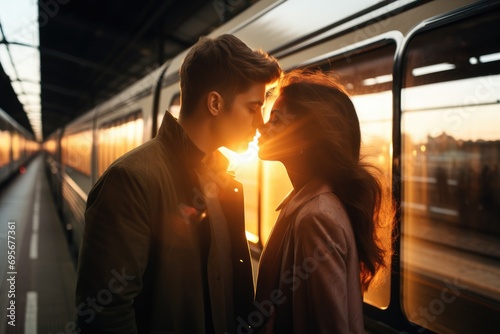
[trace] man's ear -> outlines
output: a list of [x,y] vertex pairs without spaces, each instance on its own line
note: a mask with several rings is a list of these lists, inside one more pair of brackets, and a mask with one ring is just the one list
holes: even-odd
[[217,92],[216,91],[212,91],[208,93],[207,98],[207,106],[209,111],[213,116],[217,116],[222,110],[223,104],[223,99],[221,95]]

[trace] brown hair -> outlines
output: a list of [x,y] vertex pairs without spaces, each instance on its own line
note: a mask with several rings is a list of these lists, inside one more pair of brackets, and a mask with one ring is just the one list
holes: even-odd
[[276,59],[260,50],[253,50],[235,36],[225,34],[215,38],[201,37],[186,56],[180,70],[181,102],[183,115],[188,117],[196,107],[204,95],[212,91],[216,91],[231,105],[234,95],[246,91],[253,83],[270,83],[278,79],[281,74],[281,69]]
[[361,161],[360,155],[361,137],[359,121],[353,104],[343,87],[325,73],[295,70],[284,76],[279,89],[279,95],[283,98],[287,109],[301,121],[303,133],[310,139],[310,146],[305,150],[306,158],[314,173],[330,181],[334,192],[342,202],[349,216],[355,237],[360,264],[362,290],[366,290],[379,268],[385,265],[385,260],[390,254],[390,248],[385,245],[376,230],[387,222],[392,226],[394,212],[388,189],[382,186],[381,179],[372,174],[376,168]]

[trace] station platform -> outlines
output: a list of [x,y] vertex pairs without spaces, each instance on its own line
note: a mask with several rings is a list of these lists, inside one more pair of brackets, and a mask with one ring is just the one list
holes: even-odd
[[40,153],[27,165],[24,173],[18,175],[0,189],[0,333],[53,334],[72,332],[75,316],[74,296],[76,272],[74,261],[71,256],[63,225],[57,213],[44,171],[43,157]]

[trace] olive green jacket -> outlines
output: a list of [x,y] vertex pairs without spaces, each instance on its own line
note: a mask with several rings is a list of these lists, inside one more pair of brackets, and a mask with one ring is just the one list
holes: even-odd
[[[225,172],[227,161],[218,151],[216,161],[225,160],[222,164],[211,167],[209,177],[213,178],[227,227],[230,245],[221,246],[218,234],[211,231],[214,223],[202,218],[206,214],[204,198],[196,176],[196,171],[204,154],[190,141],[177,121],[167,112],[157,136],[114,162],[95,184],[88,197],[84,233],[78,264],[76,296],[77,328],[84,333],[190,333],[206,333],[206,323],[212,324],[216,333],[235,332],[236,318],[239,314],[247,314],[254,295],[250,256],[245,234],[242,185]],[[222,261],[214,249],[230,249],[229,261]],[[211,240],[209,252],[201,246],[200,240]],[[232,263],[232,268],[222,268],[220,263]],[[231,283],[224,274],[229,270],[232,275]],[[226,286],[232,286],[231,296],[227,296]],[[234,309],[227,303],[232,300]]]

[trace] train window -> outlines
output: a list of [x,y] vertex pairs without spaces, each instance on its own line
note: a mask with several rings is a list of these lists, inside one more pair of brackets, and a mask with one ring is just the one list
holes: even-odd
[[43,149],[51,155],[54,156],[56,155],[57,145],[56,140],[53,138],[50,139],[43,143]]
[[0,167],[7,165],[10,161],[10,153],[11,139],[11,135],[7,127],[7,123],[4,123],[0,118]]
[[61,141],[61,147],[62,163],[84,175],[90,177],[91,173],[91,160],[92,138],[92,130],[85,130],[72,134],[64,135]]
[[21,157],[21,139],[18,133],[14,131],[13,131],[11,139],[12,151],[12,160],[15,161],[19,160]]
[[143,123],[142,113],[138,111],[121,118],[102,124],[98,132],[98,176],[102,175],[111,163],[119,157],[143,143],[143,132],[144,128]]
[[402,193],[401,252],[403,305],[405,313],[410,321],[423,327],[438,332],[488,332],[500,326],[500,223],[500,133],[497,128],[500,121],[500,32],[498,28],[500,13],[498,8],[487,13],[416,34],[410,41],[405,52],[404,80],[401,98],[402,164]]

